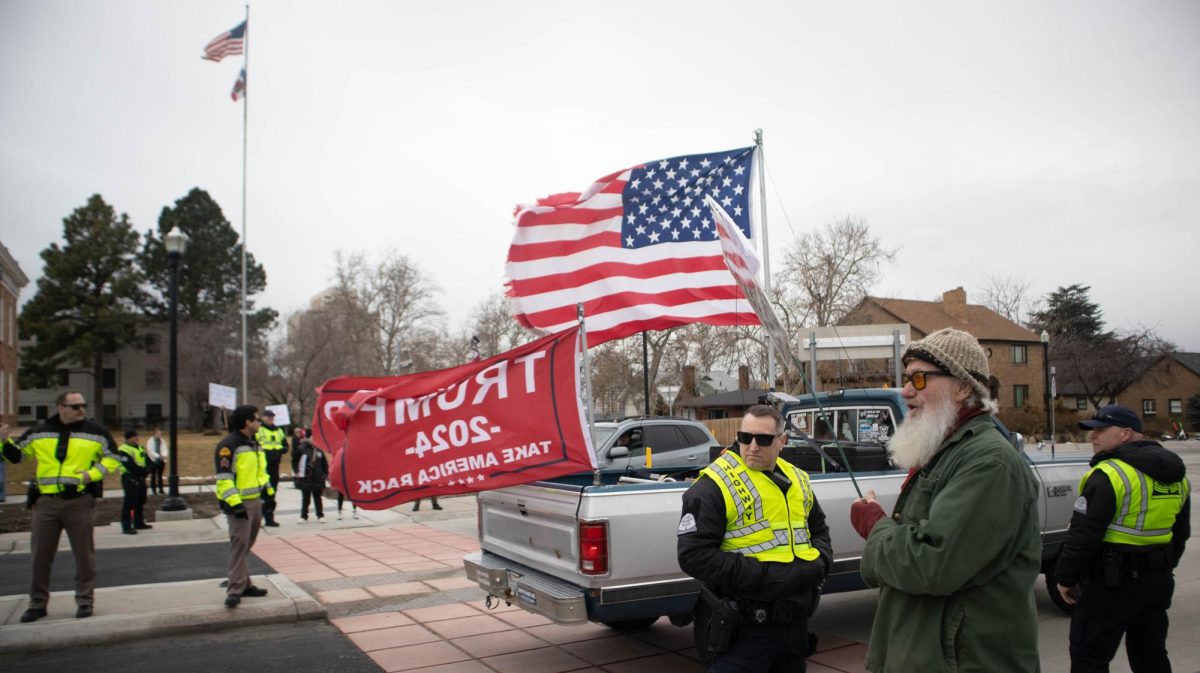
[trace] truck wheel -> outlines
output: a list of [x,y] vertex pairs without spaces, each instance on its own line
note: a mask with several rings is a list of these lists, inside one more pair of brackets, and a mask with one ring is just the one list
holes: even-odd
[[629,632],[642,630],[647,628],[657,621],[659,617],[648,617],[644,618],[604,622],[606,626],[620,632]]
[[1055,606],[1068,616],[1073,614],[1074,606],[1067,603],[1059,593],[1053,571],[1045,573],[1046,587],[1049,595]]

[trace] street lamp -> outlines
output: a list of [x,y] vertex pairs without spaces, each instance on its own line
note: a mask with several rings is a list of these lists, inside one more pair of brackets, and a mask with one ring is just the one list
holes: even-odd
[[1048,354],[1049,333],[1044,329],[1040,335],[1043,353],[1044,383],[1044,390],[1045,410],[1047,421],[1047,430],[1049,434],[1048,439],[1053,442],[1053,425],[1050,372],[1050,366]]
[[168,495],[164,500],[162,507],[164,511],[178,512],[188,509],[179,494],[177,424],[177,313],[179,268],[181,259],[190,238],[175,225],[164,237],[170,273],[169,320],[170,324],[169,343],[169,409],[170,471]]

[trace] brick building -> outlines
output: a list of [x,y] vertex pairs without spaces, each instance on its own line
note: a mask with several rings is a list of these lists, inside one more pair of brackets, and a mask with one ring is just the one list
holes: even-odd
[[1188,422],[1184,414],[1185,406],[1189,398],[1200,393],[1200,353],[1176,353],[1164,354],[1156,359],[1134,382],[1118,395],[1117,402],[1133,410],[1141,415],[1146,433],[1154,437],[1161,433],[1173,433],[1175,421],[1179,423],[1189,432],[1200,431],[1200,427]]
[[[1044,408],[1044,360],[1040,336],[984,306],[967,304],[965,291],[960,287],[943,293],[942,302],[882,298],[867,296],[837,324],[842,325],[861,325],[907,323],[911,326],[912,340],[918,340],[939,329],[950,327],[968,332],[977,338],[987,354],[991,376],[989,387],[1002,410],[1025,410],[1038,415]],[[866,371],[877,372],[875,381],[863,382],[869,385],[881,386],[888,382],[887,373],[891,371],[890,361],[866,367]]]
[[23,287],[30,281],[6,247],[0,244],[0,422],[16,426],[17,398],[17,380],[19,368],[19,351],[18,347],[17,310],[19,296]]

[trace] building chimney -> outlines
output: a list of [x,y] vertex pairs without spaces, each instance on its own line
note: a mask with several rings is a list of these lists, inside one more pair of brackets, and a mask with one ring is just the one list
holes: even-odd
[[943,293],[943,303],[945,312],[952,317],[962,321],[966,321],[966,293],[962,286]]
[[745,365],[740,365],[738,371],[738,390],[748,390],[750,387],[750,379],[749,368]]
[[695,366],[689,365],[684,365],[682,375],[682,385],[679,397],[683,398],[690,397],[697,397],[698,393],[696,381],[696,370]]

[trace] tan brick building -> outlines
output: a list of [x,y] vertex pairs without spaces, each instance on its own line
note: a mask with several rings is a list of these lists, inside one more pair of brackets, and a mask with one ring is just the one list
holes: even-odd
[[[944,293],[942,302],[882,298],[867,296],[840,321],[838,325],[859,325],[907,323],[911,326],[913,340],[918,340],[939,329],[950,327],[968,332],[978,339],[987,354],[991,373],[990,388],[1002,411],[1025,409],[1033,416],[1044,415],[1045,374],[1042,344],[1038,335],[984,306],[966,303],[966,292],[960,287]],[[881,364],[867,369],[882,372],[890,371],[889,365]],[[888,379],[882,378],[873,385],[883,385]]]
[[17,380],[19,365],[17,318],[18,299],[22,288],[30,282],[6,247],[0,244],[0,422],[16,425],[17,398]]
[[1200,393],[1200,353],[1170,353],[1159,357],[1128,387],[1118,395],[1117,402],[1131,409],[1141,416],[1146,434],[1156,436],[1161,433],[1173,433],[1175,421],[1179,423],[1189,432],[1200,431],[1200,427],[1187,422],[1184,411],[1188,399]]

